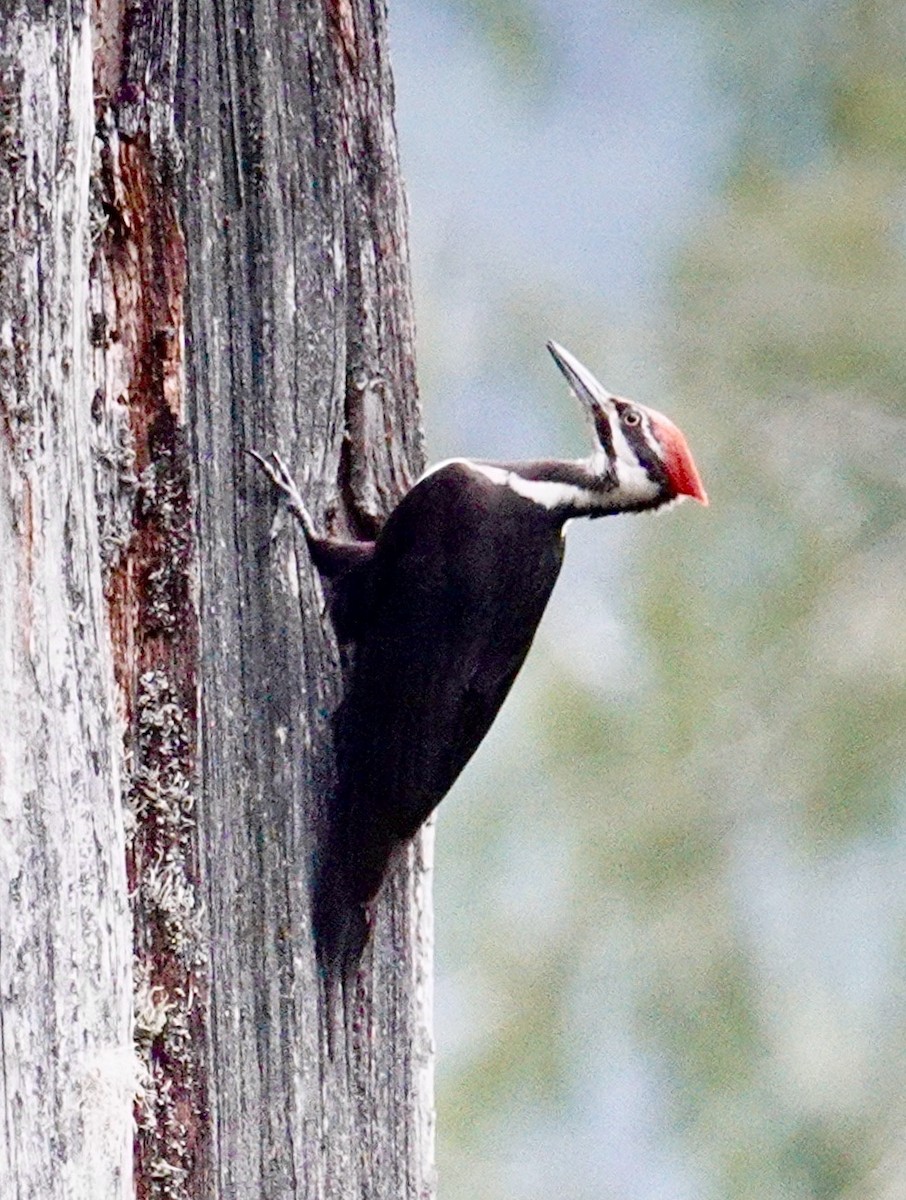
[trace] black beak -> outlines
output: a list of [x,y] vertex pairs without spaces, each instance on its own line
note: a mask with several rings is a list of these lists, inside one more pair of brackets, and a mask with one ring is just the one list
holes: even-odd
[[575,358],[567,350],[550,340],[546,346],[569,383],[571,389],[583,406],[589,409],[593,418],[600,414],[613,398],[612,394]]

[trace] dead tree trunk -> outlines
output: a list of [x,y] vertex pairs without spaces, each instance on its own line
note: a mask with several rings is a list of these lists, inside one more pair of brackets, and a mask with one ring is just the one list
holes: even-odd
[[2,7],[0,54],[0,930],[0,1192],[2,1196],[244,1198],[429,1196],[433,1190],[429,943],[424,845],[396,875],[377,916],[374,951],[335,1059],[327,1058],[309,920],[309,871],[334,773],[329,717],[343,689],[339,658],[304,545],[245,456],[246,447],[280,448],[324,527],[371,533],[421,467],[404,211],[396,154],[384,7],[359,0],[202,0],[33,5]]

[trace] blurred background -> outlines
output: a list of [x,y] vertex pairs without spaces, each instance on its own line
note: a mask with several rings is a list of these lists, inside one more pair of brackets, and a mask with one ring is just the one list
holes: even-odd
[[584,455],[588,444],[580,413],[543,346],[552,336],[578,355],[611,389],[668,412],[687,433],[712,505],[570,527],[566,568],[527,665],[493,732],[439,813],[436,889],[440,1200],[806,1200],[906,1198],[906,195],[906,3],[799,0],[752,5],[700,0],[389,0],[401,151],[409,191],[421,382],[431,456]]

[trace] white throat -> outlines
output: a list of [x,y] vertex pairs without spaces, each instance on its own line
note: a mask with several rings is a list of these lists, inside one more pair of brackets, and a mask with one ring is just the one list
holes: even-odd
[[651,479],[627,441],[617,419],[611,422],[611,433],[615,455],[615,469],[618,481],[615,498],[619,508],[653,500],[658,493],[658,486]]

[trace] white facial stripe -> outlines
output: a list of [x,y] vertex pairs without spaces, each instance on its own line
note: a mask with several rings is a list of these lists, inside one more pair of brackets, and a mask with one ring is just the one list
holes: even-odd
[[514,473],[493,465],[457,458],[443,461],[429,468],[420,479],[424,479],[444,467],[454,464],[462,465],[499,486],[507,486],[517,494],[549,510],[567,507],[590,508],[600,501],[600,497],[590,491],[567,483],[547,481],[525,480]]
[[[632,503],[643,502],[654,498],[658,491],[658,486],[651,479],[627,441],[621,427],[618,415],[614,412],[610,425],[616,459],[615,468],[619,483],[618,488],[619,497],[625,502]],[[650,434],[646,415],[642,414],[645,432]]]
[[[588,409],[590,403],[593,417],[595,408],[606,415],[611,431],[614,459],[612,466],[603,450],[596,452],[591,461],[592,470],[602,476],[612,469],[617,479],[617,487],[608,494],[608,501],[613,503],[615,509],[625,505],[630,506],[655,499],[659,491],[627,441],[621,427],[617,404],[623,402],[604,388],[585,366],[561,346],[551,341],[549,347],[566,371],[573,390]],[[641,421],[640,430],[651,445],[657,444],[649,415],[643,408],[637,408]]]
[[633,465],[628,464],[618,458],[615,465],[618,479],[618,486],[614,494],[617,500],[630,504],[642,502],[654,499],[658,492],[658,486],[649,476],[643,467],[637,463]]
[[618,414],[612,409],[612,418],[610,422],[612,440],[617,460],[627,466],[638,466],[638,459],[630,447],[621,428]]

